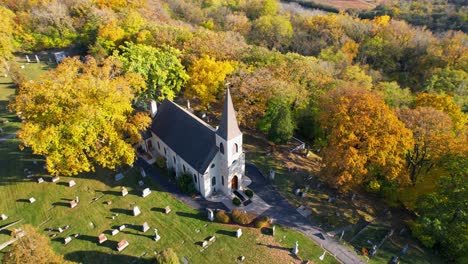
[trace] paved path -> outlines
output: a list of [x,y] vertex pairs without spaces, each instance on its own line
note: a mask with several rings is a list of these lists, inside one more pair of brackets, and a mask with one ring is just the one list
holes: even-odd
[[281,225],[289,227],[301,232],[311,238],[333,255],[340,261],[347,264],[366,263],[358,255],[338,242],[334,239],[328,237],[323,230],[315,226],[307,219],[300,214],[275,190],[272,187],[267,180],[253,164],[246,164],[246,174],[252,179],[252,183],[249,187],[266,202],[273,207],[263,213],[275,219],[275,222]]

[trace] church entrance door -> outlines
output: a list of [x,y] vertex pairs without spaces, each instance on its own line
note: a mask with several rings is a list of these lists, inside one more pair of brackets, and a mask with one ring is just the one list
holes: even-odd
[[238,188],[238,177],[236,176],[234,176],[231,181],[231,187],[233,190],[237,190]]

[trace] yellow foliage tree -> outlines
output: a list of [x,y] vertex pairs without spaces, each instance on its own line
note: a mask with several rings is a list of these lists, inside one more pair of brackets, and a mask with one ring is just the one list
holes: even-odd
[[112,169],[121,164],[132,164],[135,159],[135,152],[132,145],[141,139],[139,132],[149,125],[150,119],[147,115],[140,113],[134,113],[131,103],[136,93],[146,86],[143,80],[138,74],[130,73],[123,75],[119,67],[113,60],[105,60],[100,67],[93,58],[87,58],[87,62],[81,62],[78,58],[66,59],[54,70],[42,76],[40,81],[25,83],[20,89],[18,95],[10,105],[25,122],[18,135],[24,145],[32,148],[33,153],[45,156],[48,170],[52,175],[73,175],[94,170],[95,164]]
[[46,236],[39,234],[31,225],[25,225],[21,227],[24,235],[22,236],[18,233],[13,232],[13,237],[19,239],[12,247],[10,251],[4,254],[2,261],[5,264],[20,264],[24,263],[47,264],[52,264],[71,263],[63,259],[63,256],[56,254],[49,245],[50,240]]
[[372,92],[358,88],[339,88],[329,91],[322,103],[322,113],[320,117],[320,121],[324,130],[328,136],[328,144],[323,151],[323,160],[325,167],[322,172],[332,185],[345,192],[358,185],[375,179],[377,174],[384,175],[387,181],[408,182],[407,174],[404,173],[405,162],[404,155],[413,145],[412,134],[396,116],[394,112],[389,108],[379,96]]
[[226,61],[217,61],[213,58],[208,56],[203,56],[203,57],[195,61],[188,71],[191,78],[188,87],[185,92],[186,97],[199,99],[203,107],[207,108],[209,104],[216,101],[216,98],[223,90],[222,84],[227,75],[233,72],[235,68],[234,62]]
[[466,130],[467,119],[467,115],[463,113],[458,105],[454,102],[452,97],[448,95],[434,94],[426,93],[422,93],[417,96],[416,101],[416,106],[421,107],[425,106],[432,107],[436,109],[444,112],[448,114],[452,120],[453,128],[455,132],[461,132]]

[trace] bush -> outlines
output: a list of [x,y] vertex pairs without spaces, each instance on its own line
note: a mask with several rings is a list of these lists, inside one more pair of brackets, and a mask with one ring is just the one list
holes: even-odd
[[239,206],[241,205],[241,202],[239,198],[235,197],[234,197],[232,201],[234,205]]
[[191,176],[187,174],[181,174],[176,180],[176,184],[179,188],[181,190],[186,193],[190,195],[196,194],[196,189]]
[[180,264],[179,260],[176,254],[175,253],[171,248],[167,248],[156,255],[156,262],[159,264]]
[[267,227],[269,226],[270,220],[268,216],[263,215],[261,216],[256,219],[254,224],[256,228],[260,228]]
[[254,197],[253,196],[253,191],[249,189],[248,189],[243,192],[250,198]]
[[252,223],[256,216],[255,214],[250,214],[237,209],[234,209],[232,212],[232,218],[234,222],[240,225],[248,225]]
[[217,221],[223,223],[227,224],[228,223],[230,222],[230,218],[228,214],[223,210],[220,210],[216,212],[215,216]]
[[156,160],[156,164],[159,168],[164,169],[166,168],[166,158],[162,156],[157,156]]

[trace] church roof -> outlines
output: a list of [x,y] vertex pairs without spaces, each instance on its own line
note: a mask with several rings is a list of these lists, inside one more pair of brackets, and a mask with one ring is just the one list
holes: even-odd
[[234,138],[242,134],[238,126],[236,116],[235,110],[233,105],[230,93],[229,88],[227,88],[226,93],[223,109],[223,111],[220,123],[219,128],[216,132],[219,136],[226,140],[226,141]]
[[200,173],[204,173],[214,158],[218,150],[216,146],[215,131],[213,128],[197,117],[171,101],[165,99],[158,108],[151,126],[152,131],[156,135],[185,161]]

